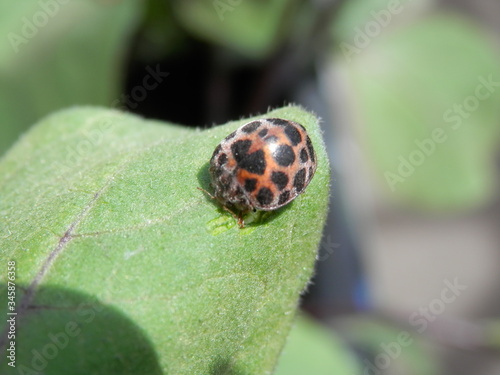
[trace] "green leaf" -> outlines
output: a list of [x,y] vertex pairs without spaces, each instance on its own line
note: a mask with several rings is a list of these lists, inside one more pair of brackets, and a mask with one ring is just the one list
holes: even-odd
[[375,38],[368,47],[356,53],[351,63],[345,63],[342,69],[350,78],[356,109],[356,118],[360,119],[362,142],[366,149],[367,158],[378,174],[383,185],[393,197],[412,206],[434,210],[455,210],[475,207],[490,200],[495,189],[494,172],[494,156],[500,133],[498,103],[500,99],[500,59],[487,37],[477,26],[457,16],[439,15],[400,28],[392,33]]
[[333,332],[328,332],[327,328],[300,314],[289,336],[282,354],[279,360],[275,375],[302,375],[306,374],[321,375],[346,375],[361,374],[361,370],[357,364],[353,356],[339,338],[335,337]]
[[[17,327],[17,364],[33,368],[34,349],[47,361],[44,374],[143,374],[147,373],[182,374],[268,374],[272,370],[292,324],[300,294],[310,278],[327,210],[329,183],[329,169],[317,118],[298,107],[286,107],[266,114],[296,121],[307,127],[318,157],[318,169],[306,192],[282,209],[264,215],[240,230],[234,219],[196,187],[208,188],[208,160],[221,139],[248,120],[241,120],[203,131],[168,125],[109,110],[85,108],[62,111],[43,120],[22,138],[0,162],[0,202],[2,251],[0,255],[0,266],[6,267],[9,260],[16,260],[17,305],[19,320]],[[53,347],[51,333],[63,338],[68,322],[76,323],[82,332],[69,337],[64,348]],[[0,290],[1,315],[5,317],[7,288],[3,284]],[[7,275],[5,267],[0,275]]]
[[297,0],[282,0],[250,1],[238,0],[234,1],[228,0],[193,0],[189,1],[173,0],[172,4],[179,20],[186,29],[201,38],[211,42],[234,50],[245,56],[256,59],[266,57],[278,43],[283,36],[284,25],[293,26],[293,14],[297,4]]
[[2,118],[0,125],[0,154],[3,154],[23,131],[40,118],[56,110],[73,105],[103,105],[110,106],[117,97],[121,75],[121,62],[131,33],[140,16],[141,2],[134,0],[115,1],[111,2],[80,0],[44,0],[40,1],[0,2],[0,56],[0,111]]

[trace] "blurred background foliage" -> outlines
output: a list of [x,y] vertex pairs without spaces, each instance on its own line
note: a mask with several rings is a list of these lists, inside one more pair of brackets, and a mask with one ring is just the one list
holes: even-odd
[[[318,273],[302,305],[317,321],[300,321],[292,334],[277,373],[305,373],[298,361],[317,374],[385,373],[414,374],[488,374],[500,372],[498,335],[486,327],[498,327],[499,253],[498,149],[500,132],[500,6],[496,0],[372,0],[309,0],[38,0],[0,3],[0,154],[4,153],[35,121],[53,111],[73,105],[96,105],[119,108],[149,117],[168,120],[188,126],[206,127],[295,101],[321,115],[334,173],[331,214],[318,258]],[[405,318],[439,296],[444,280],[460,277],[471,292],[449,307],[422,335]],[[409,331],[414,343],[403,349],[384,369],[369,367],[401,331]],[[154,86],[145,77],[162,75]]]

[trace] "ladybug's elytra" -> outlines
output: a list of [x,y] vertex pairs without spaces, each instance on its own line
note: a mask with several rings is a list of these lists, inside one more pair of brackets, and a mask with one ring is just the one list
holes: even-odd
[[[260,210],[269,211],[277,209],[289,203],[305,190],[316,170],[316,158],[312,143],[304,127],[293,121],[277,118],[268,118],[253,121],[245,124],[229,135],[217,146],[210,161],[211,184],[214,189],[214,198],[218,200],[226,210],[236,217],[241,228],[244,226],[242,216],[252,210]],[[235,214],[232,209],[236,209],[240,215]]]

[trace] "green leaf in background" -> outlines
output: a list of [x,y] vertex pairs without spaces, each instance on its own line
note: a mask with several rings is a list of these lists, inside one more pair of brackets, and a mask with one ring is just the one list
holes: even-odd
[[432,350],[426,343],[424,334],[420,334],[413,329],[396,324],[391,324],[386,321],[366,315],[359,315],[335,319],[334,324],[335,329],[349,342],[351,347],[359,353],[363,369],[359,374],[381,374],[385,372],[397,374],[418,375],[437,375],[442,373],[439,363],[433,355]]
[[340,69],[349,77],[356,114],[361,126],[360,134],[369,162],[376,170],[382,183],[393,197],[414,206],[436,210],[454,210],[477,206],[490,198],[494,188],[493,158],[500,133],[500,113],[497,108],[500,98],[500,61],[485,33],[469,22],[457,16],[441,15],[416,22],[374,39],[370,45],[356,54],[350,63],[342,54],[338,55]]
[[238,52],[245,56],[256,59],[263,58],[269,54],[281,39],[283,30],[286,25],[291,26],[289,22],[295,18],[290,15],[296,10],[297,0],[259,0],[255,1],[235,0],[217,0],[213,1],[197,0],[186,1],[178,0],[173,0],[172,4],[179,20],[186,29],[201,38]]
[[0,43],[0,112],[1,116],[0,129],[0,154],[4,153],[20,134],[39,118],[55,110],[72,105],[82,105],[89,104],[110,106],[117,97],[121,78],[121,70],[126,44],[140,17],[141,3],[135,0],[114,1],[68,0],[46,0],[38,1],[0,2],[0,33],[2,37]]
[[[318,169],[306,191],[287,207],[269,214],[244,229],[239,229],[232,217],[196,188],[200,186],[208,189],[208,162],[215,147],[224,137],[248,120],[241,120],[203,131],[168,125],[109,110],[86,108],[63,111],[43,120],[22,138],[0,162],[1,264],[5,268],[10,260],[16,260],[17,306],[19,310],[17,350],[19,365],[44,367],[38,371],[49,374],[143,374],[147,373],[180,374],[271,374],[294,319],[299,296],[310,278],[327,211],[329,184],[329,169],[317,118],[297,107],[285,107],[265,115],[298,121],[308,129],[318,156]],[[6,284],[0,288],[1,315],[6,316]],[[4,361],[0,368],[2,374],[8,368]],[[0,273],[6,283],[6,269]],[[30,309],[20,307],[29,302]],[[44,357],[41,361],[34,351]]]
[[481,331],[484,337],[484,346],[488,346],[497,351],[500,350],[500,320],[496,319],[488,319],[480,323],[482,324],[480,325]]
[[436,0],[421,0],[417,3],[410,0],[386,1],[388,0],[372,0],[368,1],[362,0],[352,0],[343,2],[339,12],[331,25],[331,29],[334,38],[339,44],[343,42],[348,43],[353,43],[356,36],[360,30],[364,31],[368,27],[370,33],[373,33],[376,29],[373,25],[367,26],[370,22],[375,21],[381,25],[380,32],[383,32],[386,27],[390,27],[398,23],[398,18],[412,16],[417,14],[415,7],[425,6],[425,4],[434,2]]
[[143,19],[134,41],[133,53],[131,59],[136,62],[164,61],[165,60],[186,48],[186,33],[175,19],[173,11],[170,5],[170,1],[166,1],[146,0],[144,6],[144,14]]
[[284,348],[274,375],[302,375],[306,374],[315,375],[354,375],[362,373],[353,356],[349,351],[344,343],[334,336],[334,332],[328,332],[329,328],[325,327],[302,315],[299,315],[291,331]]

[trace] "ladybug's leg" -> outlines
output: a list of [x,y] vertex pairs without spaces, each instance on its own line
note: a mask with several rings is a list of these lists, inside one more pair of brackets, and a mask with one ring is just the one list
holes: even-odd
[[246,226],[245,225],[243,218],[243,215],[240,211],[240,213],[237,218],[238,225],[240,229],[242,229]]
[[217,198],[214,196],[206,190],[202,188],[198,187],[197,188],[197,189],[203,192],[209,196],[210,198],[215,200]]
[[226,212],[230,213],[237,222],[240,229],[244,229],[244,225],[243,216],[241,212],[238,214],[235,213],[225,205],[222,205],[222,207]]

